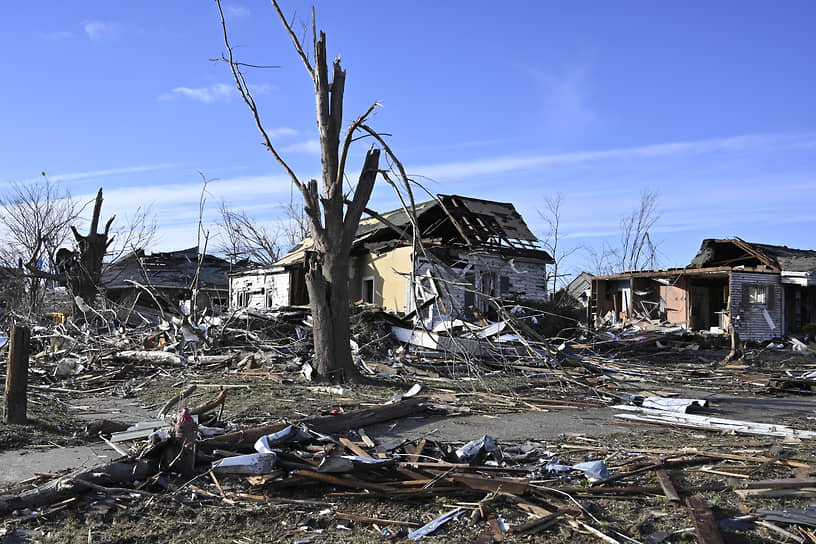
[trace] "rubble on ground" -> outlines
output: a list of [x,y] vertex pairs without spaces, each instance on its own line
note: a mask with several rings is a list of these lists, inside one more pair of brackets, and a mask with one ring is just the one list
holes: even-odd
[[[127,329],[114,325],[92,328],[69,321],[33,326],[29,387],[37,401],[77,406],[90,397],[136,398],[152,390],[154,418],[127,422],[101,418],[88,423],[71,443],[103,440],[113,461],[67,473],[43,474],[9,487],[0,499],[6,533],[24,532],[79,508],[138,514],[188,508],[195,513],[210,509],[251,517],[259,509],[287,522],[274,529],[273,541],[308,542],[443,539],[520,543],[536,535],[549,541],[677,542],[693,532],[701,542],[714,542],[722,532],[801,542],[815,541],[810,501],[816,488],[812,420],[763,423],[718,417],[703,398],[687,398],[688,391],[715,391],[740,396],[812,395],[816,388],[816,361],[812,347],[798,338],[749,347],[742,359],[722,364],[728,341],[672,328],[634,326],[590,334],[587,330],[568,338],[537,338],[520,316],[494,321],[411,322],[367,305],[358,305],[352,315],[353,349],[358,367],[382,389],[363,397],[346,387],[310,384],[307,370],[311,355],[310,317],[307,308],[294,307],[268,311],[244,310],[201,320],[207,330],[197,357],[177,350],[180,336],[170,320]],[[393,424],[424,418],[602,409],[622,423],[650,424],[649,436],[598,438],[576,435],[509,443],[482,434],[460,442],[435,434],[383,441],[366,428],[387,421]],[[294,403],[292,409],[264,412],[241,410],[260,382],[300,389],[314,404]],[[97,524],[92,532],[116,534]]]

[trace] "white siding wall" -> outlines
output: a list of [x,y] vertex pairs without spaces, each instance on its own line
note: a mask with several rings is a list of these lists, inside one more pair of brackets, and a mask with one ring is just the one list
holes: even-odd
[[289,271],[275,273],[260,271],[253,274],[230,277],[230,304],[231,308],[245,307],[262,309],[267,308],[273,308],[288,305],[289,301]]
[[[520,261],[515,259],[511,262],[499,256],[489,255],[463,255],[455,270],[459,273],[451,277],[444,277],[444,271],[426,264],[421,265],[417,272],[418,281],[422,282],[425,291],[430,291],[427,280],[421,279],[429,273],[437,279],[435,283],[443,305],[434,311],[438,314],[444,314],[449,317],[456,317],[464,312],[468,289],[463,284],[467,281],[472,281],[476,291],[510,300],[527,300],[544,302],[548,299],[545,264]],[[473,301],[480,310],[489,309],[477,299]],[[409,311],[414,307],[409,299],[405,305]]]

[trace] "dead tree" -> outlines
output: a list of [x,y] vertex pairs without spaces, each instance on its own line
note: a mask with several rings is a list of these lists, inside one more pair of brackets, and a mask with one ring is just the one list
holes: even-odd
[[547,280],[551,279],[551,283],[552,295],[558,292],[558,283],[563,275],[563,261],[578,250],[578,247],[567,248],[566,250],[559,246],[561,235],[561,206],[564,196],[560,193],[555,193],[557,194],[546,197],[544,201],[545,207],[543,211],[539,209],[539,215],[547,222],[548,228],[548,233],[543,245],[553,259],[553,270]]
[[657,209],[658,193],[654,191],[644,190],[641,194],[640,205],[628,215],[623,216],[620,221],[621,229],[621,244],[616,253],[618,260],[618,272],[641,270],[645,268],[655,268],[657,248],[650,238],[649,231],[657,222],[660,218],[660,214]]
[[101,187],[96,197],[88,235],[81,235],[74,225],[70,227],[78,247],[76,252],[64,248],[57,251],[56,262],[58,269],[56,273],[50,273],[38,269],[33,259],[25,265],[29,273],[34,277],[54,280],[68,285],[74,295],[81,297],[86,304],[91,305],[101,285],[102,266],[104,257],[108,248],[113,241],[113,237],[109,237],[110,229],[115,216],[108,220],[102,233],[97,232],[103,196]]
[[[44,272],[53,272],[55,268],[55,255],[59,247],[65,243],[69,236],[69,226],[78,216],[79,210],[73,198],[56,183],[49,180],[43,172],[43,179],[36,182],[22,183],[11,183],[0,197],[0,220],[4,233],[3,246],[0,250],[0,263],[9,268],[17,268],[19,275],[19,289],[13,289],[4,296],[10,296],[13,305],[22,305],[35,311],[39,306],[40,292],[43,276],[34,277],[26,271],[31,267]],[[5,285],[3,290],[8,290],[9,285]]]
[[222,200],[219,209],[220,216],[219,229],[221,240],[220,248],[232,264],[243,259],[249,259],[254,262],[267,266],[271,265],[279,259],[282,252],[281,241],[283,234],[280,229],[271,230],[260,224],[243,210],[237,210],[230,207],[226,201]]
[[96,198],[91,222],[88,234],[83,237],[73,225],[71,228],[78,246],[78,254],[75,259],[74,266],[67,271],[69,283],[74,294],[79,296],[91,305],[101,283],[102,265],[104,257],[109,246],[113,242],[113,237],[109,238],[110,228],[115,216],[109,218],[102,233],[97,232],[99,224],[99,219],[103,197],[102,189],[100,188]]
[[314,64],[309,59],[302,45],[275,0],[271,1],[314,85],[321,152],[322,175],[320,185],[317,180],[302,181],[279,154],[264,127],[257,107],[241,69],[244,65],[234,59],[220,2],[216,0],[220,15],[227,56],[218,60],[228,62],[238,90],[251,112],[265,146],[285,170],[303,198],[312,244],[306,251],[304,267],[314,327],[315,374],[319,379],[337,382],[358,381],[362,378],[353,363],[349,343],[349,295],[348,288],[350,252],[359,221],[372,192],[379,169],[380,149],[371,147],[367,152],[363,166],[347,205],[343,187],[347,154],[357,132],[363,132],[375,140],[393,163],[399,167],[401,181],[408,182],[404,170],[380,135],[364,123],[378,105],[373,105],[350,125],[341,144],[341,132],[343,120],[343,97],[346,74],[338,58],[332,62],[330,74],[326,50],[326,35],[316,31],[313,10],[312,32]]

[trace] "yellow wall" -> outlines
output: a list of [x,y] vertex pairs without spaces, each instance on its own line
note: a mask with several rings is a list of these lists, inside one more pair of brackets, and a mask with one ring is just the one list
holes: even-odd
[[400,247],[384,253],[380,255],[368,254],[358,257],[353,264],[350,276],[350,297],[352,301],[360,300],[362,296],[362,279],[373,275],[375,292],[374,299],[374,304],[380,306],[389,311],[401,312],[405,311],[407,277],[401,275],[397,273],[410,274],[412,247]]

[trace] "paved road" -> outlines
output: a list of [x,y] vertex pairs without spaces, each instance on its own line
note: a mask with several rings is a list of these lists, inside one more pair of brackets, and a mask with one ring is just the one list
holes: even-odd
[[[504,443],[521,443],[529,439],[544,441],[557,440],[564,435],[598,436],[615,433],[635,432],[646,427],[624,423],[613,416],[619,411],[609,408],[578,408],[573,409],[493,415],[479,415],[452,417],[407,418],[366,428],[368,434],[380,442],[396,439],[414,439],[425,436],[451,442],[466,442],[486,434]],[[82,468],[104,463],[119,455],[103,443],[95,442],[85,446],[46,449],[30,448],[20,451],[0,453],[0,482],[13,482],[32,477],[35,472],[48,472],[71,468]],[[770,398],[744,398],[719,396],[714,393],[696,396],[707,399],[711,404],[710,414],[714,416],[767,423],[794,423],[801,428],[816,429],[816,399],[808,397]],[[135,406],[125,406],[121,401],[110,409],[122,411],[112,413],[111,418],[117,417],[130,422],[140,419],[148,419],[151,415]],[[96,415],[86,419],[94,419],[101,416]]]

